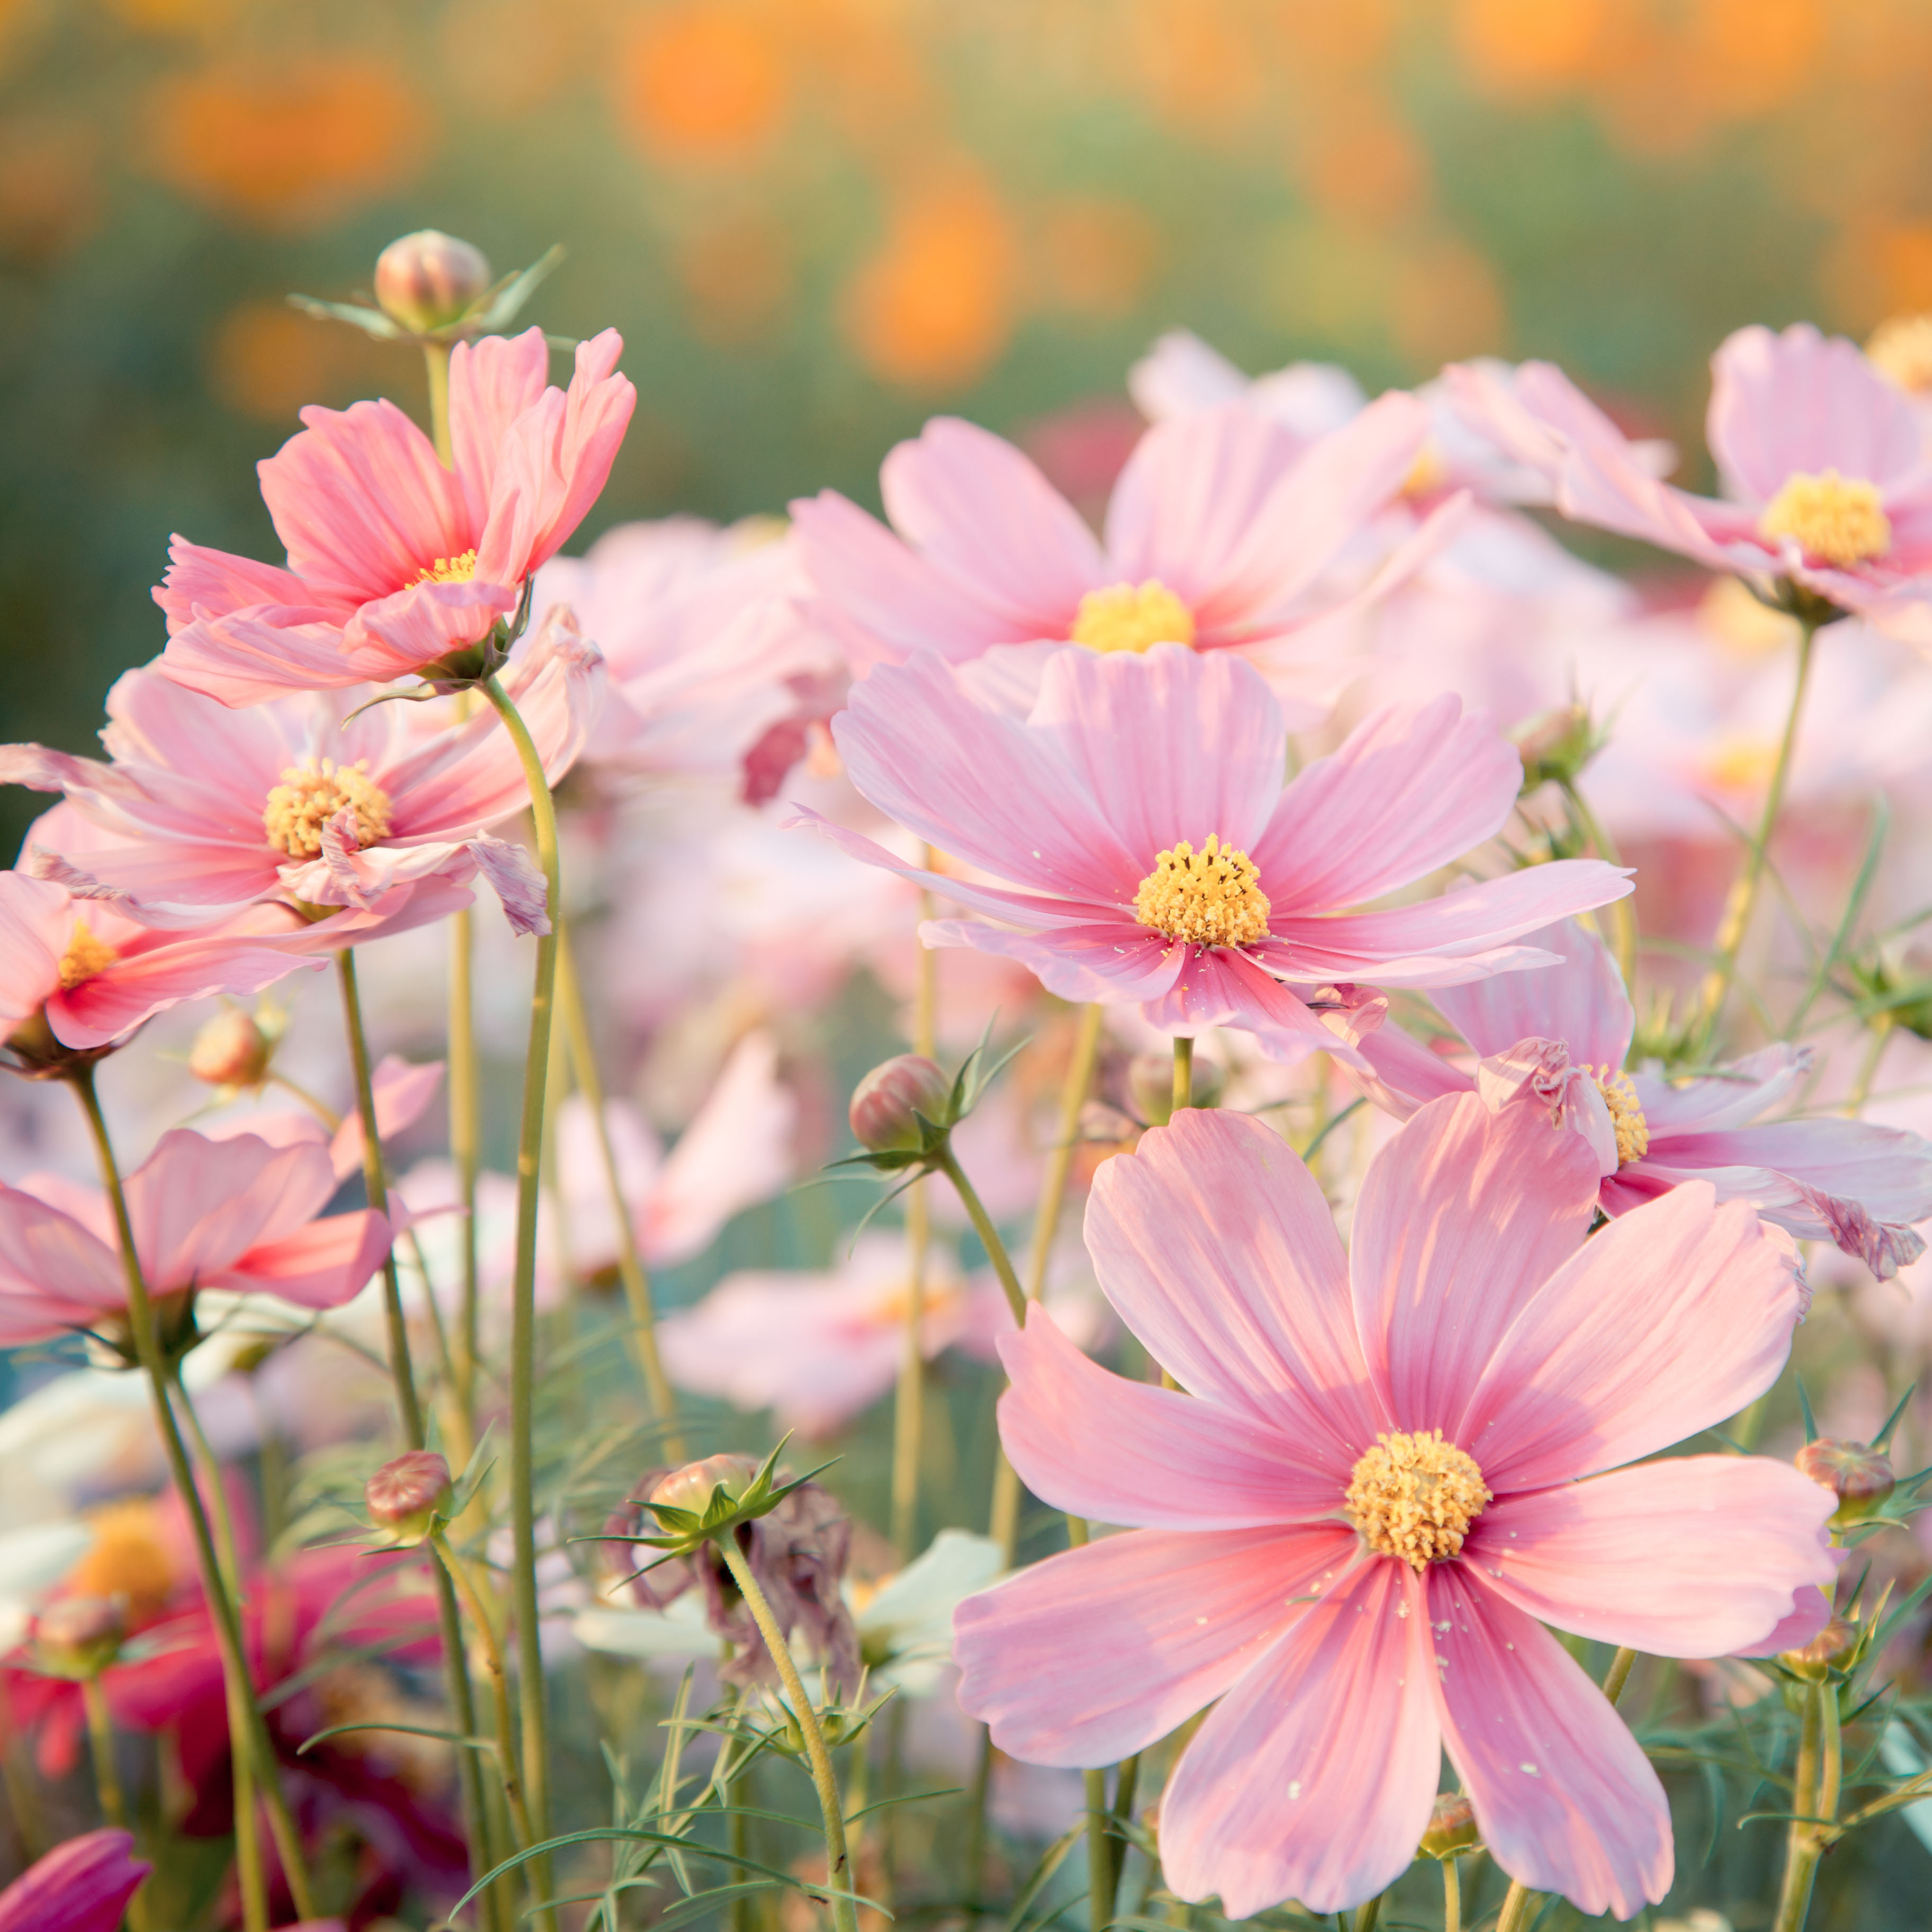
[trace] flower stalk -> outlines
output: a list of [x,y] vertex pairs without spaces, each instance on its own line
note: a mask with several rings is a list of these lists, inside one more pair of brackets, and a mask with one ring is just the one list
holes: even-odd
[[[924,1425],[925,1370],[922,1334],[925,1290],[930,1249],[930,1208],[923,1177],[914,1181],[908,1192],[905,1222],[908,1248],[908,1285],[899,1370],[896,1387],[891,1490],[891,1538],[896,1555],[902,1565],[914,1555],[916,1539],[920,1462]],[[936,1052],[937,955],[922,944],[920,946],[912,1052],[930,1060]],[[931,894],[922,894],[922,916],[932,916]]]
[[1842,1787],[1843,1750],[1838,1683],[1828,1674],[1823,1681],[1808,1685],[1793,1785],[1793,1819],[1789,1828],[1786,1864],[1772,1932],[1802,1932],[1807,1920],[1819,1863],[1840,1834],[1837,1821]]

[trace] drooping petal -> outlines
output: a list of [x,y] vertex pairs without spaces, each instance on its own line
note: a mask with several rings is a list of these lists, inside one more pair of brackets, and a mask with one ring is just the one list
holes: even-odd
[[1538,1620],[1576,1634],[1659,1655],[1699,1658],[1749,1651],[1791,1612],[1796,1597],[1834,1579],[1838,1564],[1826,1528],[1837,1497],[1790,1466],[1763,1456],[1711,1456],[1674,1458],[1617,1470],[1582,1483],[1497,1497],[1477,1520],[1460,1553],[1491,1590]]
[[1428,1818],[1438,1777],[1441,1740],[1419,1598],[1412,1605],[1402,1565],[1377,1558],[1314,1605],[1226,1692],[1182,1755],[1162,1798],[1160,1832],[1164,1875],[1177,1895],[1193,1902],[1219,1894],[1226,1916],[1238,1920],[1292,1897],[1312,1912],[1342,1911],[1380,1892],[1408,1866]]
[[1524,936],[1524,943],[1546,948],[1564,962],[1436,990],[1432,1002],[1481,1057],[1503,1053],[1519,1042],[1534,1037],[1563,1043],[1575,1064],[1614,1072],[1622,1068],[1634,1028],[1634,1014],[1614,958],[1600,940],[1572,920]]
[[1015,1468],[1031,1490],[1054,1507],[1092,1520],[1135,1527],[1226,1529],[1318,1520],[1339,1511],[1342,1484],[1306,1465],[1300,1442],[1235,1409],[1118,1376],[1092,1364],[1037,1303],[1030,1305],[1025,1329],[1001,1334],[997,1345],[1011,1382],[998,1408],[1002,1443]]
[[1354,1215],[1349,1265],[1357,1324],[1372,1374],[1396,1428],[1409,1432],[1438,1428],[1482,1458],[1459,1430],[1471,1397],[1513,1321],[1582,1245],[1594,1212],[1600,1171],[1585,1142],[1552,1126],[1541,1109],[1520,1106],[1492,1114],[1474,1094],[1443,1097],[1421,1108],[1379,1152],[1368,1168]]
[[269,1294],[296,1306],[316,1310],[340,1307],[354,1298],[380,1266],[394,1238],[389,1220],[374,1210],[361,1210],[314,1220],[288,1234],[256,1244],[225,1267],[210,1269],[199,1283],[206,1288]]
[[550,932],[548,883],[532,854],[524,845],[482,833],[470,843],[468,849],[478,868],[496,892],[512,930],[521,936],[545,935]]
[[1664,1898],[1674,1872],[1670,1813],[1661,1785],[1642,1749],[1600,1690],[1556,1641],[1532,1618],[1497,1598],[1460,1564],[1436,1564],[1426,1578],[1426,1602],[1444,1742],[1472,1802],[1484,1840],[1505,1872],[1533,1889],[1559,1892],[1588,1916],[1612,1910],[1621,1918]]
[[134,1836],[124,1829],[103,1828],[68,1840],[40,1858],[0,1894],[0,1932],[116,1932],[131,1897],[152,1868],[148,1862],[134,1856]]
[[1305,1607],[1298,1603],[1346,1569],[1355,1553],[1353,1530],[1263,1528],[1214,1532],[1132,1531],[1062,1552],[962,1603],[954,1616],[954,1657],[963,1671],[958,1694],[962,1709],[990,1725],[997,1748],[1029,1763],[1100,1766],[1150,1746],[1226,1691]]
[[[1185,976],[1213,983],[1210,991],[1226,991],[1211,956],[1196,956],[1120,916],[1111,920],[1076,924],[1057,923],[1039,931],[1010,931],[973,920],[924,921],[918,932],[927,946],[965,946],[994,956],[1014,959],[1035,974],[1048,991],[1070,1002],[1163,1002]],[[1238,998],[1196,1000],[1189,1010],[1197,1016],[1210,1010],[1215,1016],[1202,1024],[1242,1024],[1243,1001]]]
[[[1251,951],[1234,948],[1197,948],[1178,945],[1161,956],[1174,965],[1170,984],[1156,993],[1142,994],[1142,1018],[1150,1025],[1171,1034],[1194,1036],[1214,1027],[1226,1027],[1247,1031],[1266,1058],[1292,1064],[1314,1052],[1324,1052],[1345,1064],[1352,1064],[1356,1054],[1345,1037],[1326,1027],[1298,994],[1266,971]],[[1043,951],[1064,945],[1064,933],[1034,943]]]
[[1143,1136],[1137,1152],[1106,1162],[1097,1173],[1086,1212],[1085,1237],[1103,1292],[1155,1359],[1191,1392],[1283,1434],[1333,1488],[1345,1486],[1354,1462],[1389,1422],[1373,1400],[1349,1302],[1346,1260],[1322,1190],[1291,1148],[1258,1119],[1219,1110],[1189,1109]]
[[1806,1296],[1795,1243],[1741,1203],[1719,1204],[1708,1184],[1692,1180],[1603,1228],[1536,1294],[1497,1345],[1458,1426],[1457,1438],[1481,1464],[1491,1489],[1499,1492],[1546,1487],[1650,1455],[1735,1414],[1770,1386],[1783,1366]]

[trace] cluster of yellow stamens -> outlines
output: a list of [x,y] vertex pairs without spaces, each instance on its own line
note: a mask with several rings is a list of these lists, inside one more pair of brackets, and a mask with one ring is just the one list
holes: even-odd
[[1150,579],[1137,586],[1126,582],[1088,592],[1083,596],[1070,631],[1070,640],[1101,653],[1124,651],[1144,652],[1158,643],[1172,642],[1192,646],[1196,634],[1193,614],[1187,605],[1159,580]]
[[1204,946],[1245,946],[1268,937],[1270,902],[1259,888],[1258,868],[1245,853],[1222,843],[1211,833],[1198,854],[1186,840],[1158,854],[1154,868],[1138,887],[1135,909],[1137,921],[1177,941]]
[[124,1599],[132,1616],[146,1618],[160,1612],[176,1587],[175,1568],[163,1539],[158,1512],[152,1502],[137,1498],[107,1504],[93,1513],[88,1521],[94,1540],[66,1579],[68,1591],[76,1595]]
[[1470,1526],[1492,1497],[1476,1461],[1460,1448],[1443,1441],[1440,1429],[1427,1432],[1384,1433],[1355,1463],[1345,1499],[1347,1514],[1370,1549],[1408,1562],[1420,1574],[1431,1562],[1452,1558],[1460,1552]]
[[420,569],[414,581],[417,583],[461,583],[474,580],[477,553],[473,548],[453,556],[436,558],[433,564]]
[[329,758],[310,759],[284,770],[268,796],[262,818],[268,845],[294,859],[310,859],[321,854],[322,829],[346,806],[353,812],[358,848],[367,847],[385,837],[391,826],[392,802],[387,794],[367,776],[367,760],[340,766]]
[[1650,1138],[1646,1120],[1628,1074],[1603,1067],[1593,1071],[1592,1078],[1609,1110],[1615,1135],[1618,1163],[1622,1166],[1642,1157],[1647,1152]]
[[1799,472],[1790,477],[1760,515],[1758,530],[1767,539],[1792,538],[1808,554],[1843,568],[1885,554],[1891,547],[1892,530],[1878,487],[1868,481],[1843,477],[1834,469],[1815,474]]
[[98,975],[119,956],[116,949],[97,937],[84,920],[76,920],[58,969],[60,988],[70,992]]

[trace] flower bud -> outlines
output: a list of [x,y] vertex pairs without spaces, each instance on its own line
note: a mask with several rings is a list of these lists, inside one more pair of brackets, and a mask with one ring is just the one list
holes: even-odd
[[916,1152],[922,1146],[922,1133],[914,1112],[936,1124],[943,1124],[952,1084],[935,1063],[922,1055],[902,1054],[885,1061],[868,1073],[854,1090],[848,1113],[852,1131],[862,1145],[874,1152]]
[[1418,1856],[1447,1859],[1472,1847],[1478,1842],[1479,1833],[1471,1802],[1464,1794],[1440,1792],[1434,1801],[1430,1822],[1420,1841]]
[[429,1535],[436,1515],[446,1513],[452,1498],[451,1472],[445,1456],[434,1451],[413,1450],[399,1456],[381,1468],[364,1484],[365,1503],[372,1521],[387,1531],[397,1544],[420,1543]]
[[1816,1636],[1804,1646],[1779,1654],[1778,1661],[1794,1675],[1812,1683],[1826,1681],[1833,1670],[1847,1663],[1856,1651],[1861,1634],[1859,1626],[1843,1618],[1834,1618]]
[[491,273],[487,259],[473,245],[433,229],[400,237],[383,250],[376,266],[374,290],[380,307],[396,322],[415,334],[425,334],[458,320],[491,284]]
[[58,1598],[46,1606],[35,1620],[32,1640],[40,1667],[54,1675],[75,1679],[97,1677],[116,1660],[127,1634],[128,1604],[127,1597],[81,1594]]
[[1840,1527],[1876,1514],[1895,1487],[1895,1476],[1885,1451],[1863,1444],[1822,1437],[1803,1446],[1793,1460],[1800,1472],[1838,1496],[1840,1506],[1832,1521]]
[[1524,767],[1523,790],[1531,790],[1547,782],[1573,782],[1601,746],[1587,707],[1575,703],[1541,713],[1519,724],[1510,734]]
[[247,1088],[259,1085],[267,1073],[272,1047],[254,1016],[237,1006],[219,1012],[202,1028],[189,1054],[189,1070],[198,1079],[216,1087]]
[[760,1466],[752,1458],[722,1453],[689,1463],[670,1472],[656,1484],[650,1494],[648,1502],[702,1515],[716,1490],[722,1486],[732,1501],[740,1499],[751,1486]]
[[[1136,1056],[1129,1066],[1126,1082],[1130,1102],[1135,1116],[1151,1126],[1166,1125],[1172,1117],[1173,1060],[1171,1052],[1152,1052]],[[1216,1106],[1226,1084],[1225,1071],[1214,1062],[1197,1054],[1192,1064],[1190,1085],[1191,1105],[1202,1108]]]

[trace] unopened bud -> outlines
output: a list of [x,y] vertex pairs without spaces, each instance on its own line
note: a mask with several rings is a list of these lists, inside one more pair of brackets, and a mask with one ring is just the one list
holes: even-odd
[[653,1487],[649,1502],[701,1515],[720,1486],[732,1500],[740,1499],[750,1487],[760,1466],[752,1458],[722,1453],[689,1463],[670,1472]]
[[952,1083],[935,1063],[922,1055],[902,1054],[885,1061],[868,1073],[854,1090],[848,1113],[852,1131],[862,1145],[875,1153],[916,1151],[922,1147],[921,1131],[915,1113],[937,1124],[943,1124]]
[[1868,1518],[1877,1512],[1894,1490],[1896,1478],[1886,1452],[1867,1444],[1822,1437],[1803,1446],[1793,1460],[1800,1472],[1838,1496],[1840,1504],[1832,1521],[1840,1527]]
[[1802,1646],[1779,1654],[1778,1661],[1794,1675],[1810,1682],[1824,1682],[1833,1670],[1849,1661],[1856,1651],[1861,1634],[1858,1625],[1843,1618],[1834,1618],[1814,1639]]
[[1465,1795],[1441,1792],[1434,1801],[1430,1821],[1420,1841],[1418,1856],[1446,1860],[1476,1845],[1480,1836],[1471,1802]]
[[458,320],[491,285],[490,267],[482,252],[470,244],[433,229],[409,234],[389,244],[377,259],[374,288],[380,306],[392,320],[414,334],[425,334]]
[[219,1012],[204,1025],[196,1037],[189,1056],[189,1070],[198,1079],[216,1087],[248,1088],[259,1085],[266,1075],[273,1048],[253,1016],[238,1006]]
[[122,1595],[104,1596],[82,1594],[58,1598],[46,1606],[35,1620],[32,1640],[40,1667],[55,1675],[74,1678],[90,1678],[98,1676],[116,1660],[127,1634],[128,1599]]
[[[1136,1116],[1152,1126],[1168,1124],[1173,1110],[1173,1060],[1171,1053],[1154,1052],[1137,1055],[1130,1065],[1126,1082],[1130,1102]],[[1212,1061],[1197,1055],[1191,1064],[1190,1105],[1201,1108],[1216,1106],[1226,1084],[1224,1070]]]
[[1509,735],[1517,749],[1524,768],[1523,789],[1528,791],[1547,782],[1572,783],[1601,746],[1587,707],[1574,704],[1540,713],[1518,725]]
[[387,1531],[397,1544],[419,1543],[428,1536],[438,1514],[446,1514],[452,1498],[451,1472],[445,1456],[434,1451],[413,1450],[393,1460],[366,1481],[364,1490],[365,1502],[371,1520]]

